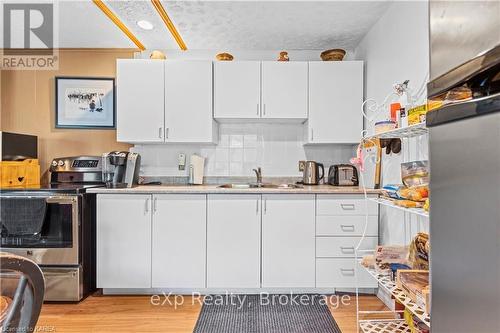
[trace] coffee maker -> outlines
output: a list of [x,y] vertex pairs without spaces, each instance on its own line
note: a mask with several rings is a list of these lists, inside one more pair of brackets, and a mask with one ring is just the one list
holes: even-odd
[[136,153],[119,151],[114,151],[102,154],[102,172],[103,180],[108,188],[121,188],[130,187],[137,185],[139,177],[140,161],[140,155]]

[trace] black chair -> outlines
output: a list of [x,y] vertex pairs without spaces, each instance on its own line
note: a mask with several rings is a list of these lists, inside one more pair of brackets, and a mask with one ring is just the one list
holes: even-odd
[[0,277],[2,281],[0,294],[1,300],[0,317],[0,321],[2,332],[33,332],[39,317],[44,297],[45,281],[41,270],[37,264],[30,260],[10,253],[0,252]]

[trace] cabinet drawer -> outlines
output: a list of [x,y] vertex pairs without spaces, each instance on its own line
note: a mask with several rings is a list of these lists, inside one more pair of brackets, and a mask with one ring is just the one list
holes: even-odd
[[[355,257],[355,248],[362,237],[316,237],[316,257]],[[378,237],[365,237],[361,245],[360,250],[374,250],[378,242]]]
[[[316,236],[361,236],[363,233],[365,225],[365,216],[358,216],[354,215],[350,216],[323,215],[317,216],[316,223]],[[368,223],[366,231],[366,236],[378,236],[378,216],[368,216]]]
[[358,281],[358,287],[363,288],[374,288],[378,287],[377,281],[360,265],[355,263],[355,260],[351,258],[318,258],[316,261],[316,288],[356,288],[356,275],[355,277],[356,270],[355,265],[357,265]]
[[317,195],[317,215],[365,215],[368,208],[368,215],[378,215],[378,204],[372,201],[368,201],[363,198],[364,197],[358,196],[325,195]]

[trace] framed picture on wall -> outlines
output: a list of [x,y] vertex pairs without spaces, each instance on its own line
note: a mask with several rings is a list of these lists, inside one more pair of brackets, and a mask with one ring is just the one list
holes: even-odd
[[106,129],[115,128],[115,78],[70,77],[55,77],[55,128],[100,129]]

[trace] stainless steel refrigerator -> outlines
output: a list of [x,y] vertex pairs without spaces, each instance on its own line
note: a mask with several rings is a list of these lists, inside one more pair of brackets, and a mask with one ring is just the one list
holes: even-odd
[[[500,2],[456,2],[430,1],[431,81],[428,86],[428,97],[441,97],[454,88],[467,87],[472,93],[472,99],[449,105],[428,113],[427,124],[430,133],[429,152],[431,176],[430,189],[431,289],[431,329],[432,333],[464,332],[473,333],[500,332]],[[465,61],[464,56],[471,56]],[[467,24],[473,27],[469,30]]]

